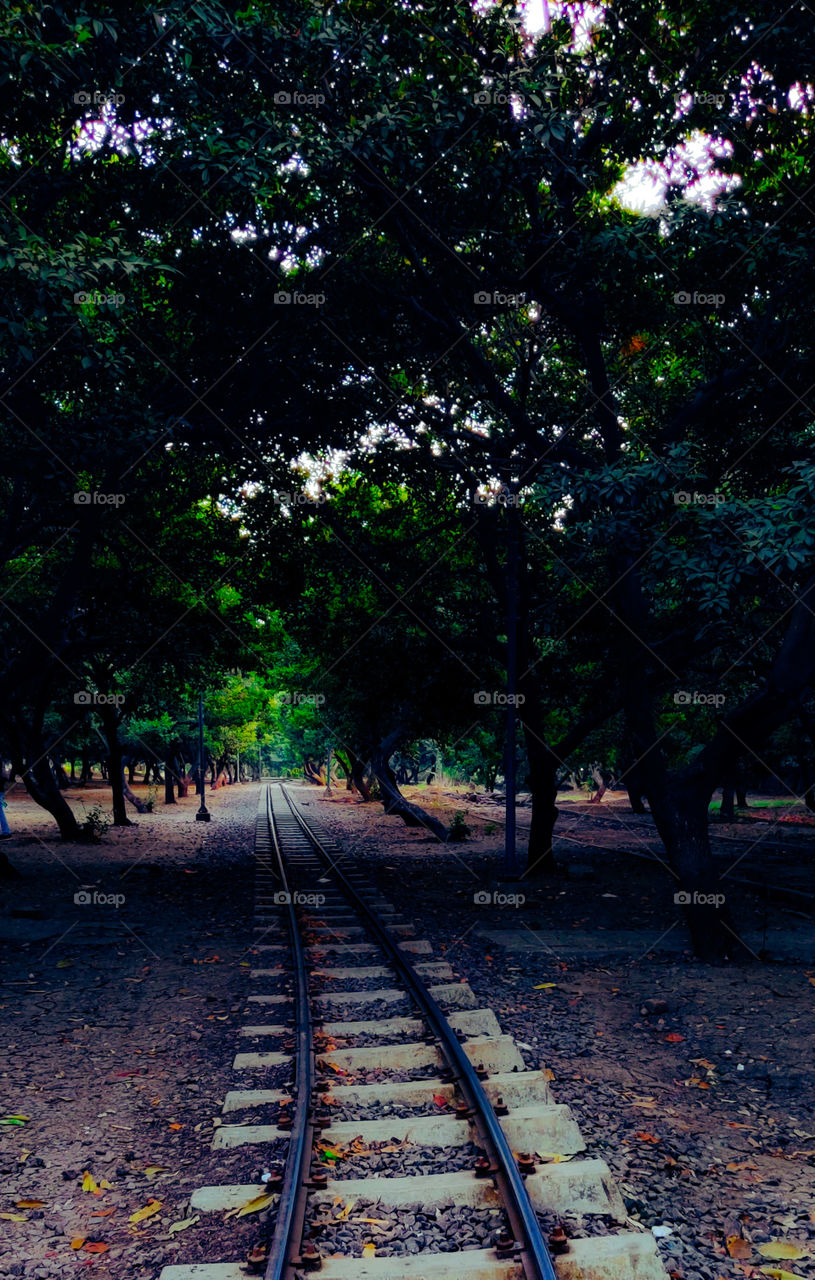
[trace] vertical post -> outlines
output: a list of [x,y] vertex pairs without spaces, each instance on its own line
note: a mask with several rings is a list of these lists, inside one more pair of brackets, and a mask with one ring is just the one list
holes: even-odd
[[203,695],[199,691],[198,708],[198,764],[200,799],[200,806],[196,816],[197,821],[209,822],[211,817],[207,809],[205,801],[204,743],[204,728]]
[[240,782],[240,751],[236,747],[236,771],[235,782],[238,783]]
[[517,853],[516,826],[516,742],[517,650],[519,537],[516,487],[511,481],[507,488],[507,569],[506,574],[507,694],[505,781],[506,785],[504,873],[507,877],[517,876],[520,870]]

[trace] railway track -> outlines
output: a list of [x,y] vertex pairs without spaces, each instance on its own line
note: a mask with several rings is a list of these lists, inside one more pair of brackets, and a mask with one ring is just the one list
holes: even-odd
[[[246,1149],[249,1166],[260,1151],[269,1168],[265,1182],[201,1187],[191,1195],[191,1212],[224,1216],[220,1254],[229,1253],[230,1214],[262,1197],[267,1211],[249,1258],[165,1266],[159,1280],[243,1280],[250,1274],[270,1280],[298,1280],[317,1271],[328,1280],[666,1280],[652,1234],[629,1230],[622,1200],[604,1160],[580,1157],[586,1146],[569,1109],[552,1100],[545,1070],[527,1070],[518,1047],[447,962],[433,959],[431,946],[399,912],[351,870],[340,871],[341,849],[304,815],[281,783],[262,788],[256,827],[256,950],[262,966],[252,971],[251,1023],[241,1030],[241,1042],[254,1046],[233,1060],[242,1086],[228,1094],[212,1146],[220,1150]],[[238,1111],[250,1120],[230,1124]]]

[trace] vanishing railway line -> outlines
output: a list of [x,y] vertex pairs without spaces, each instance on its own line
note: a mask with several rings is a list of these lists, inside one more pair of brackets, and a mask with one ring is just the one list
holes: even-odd
[[[665,1276],[652,1235],[624,1229],[626,1211],[604,1161],[572,1158],[586,1149],[570,1110],[552,1100],[544,1069],[528,1070],[515,1043],[446,962],[433,959],[430,944],[356,872],[337,867],[343,853],[330,837],[306,819],[280,782],[263,788],[256,827],[256,951],[269,966],[253,970],[252,1015],[272,1014],[275,1022],[244,1027],[241,1036],[266,1047],[236,1055],[234,1069],[252,1083],[228,1094],[212,1146],[264,1155],[270,1171],[264,1183],[202,1187],[190,1197],[193,1212],[223,1215],[265,1194],[269,1212],[248,1258],[164,1267],[160,1280],[242,1280],[251,1273],[272,1280],[294,1280],[317,1271],[326,1280],[657,1280]],[[418,1213],[441,1224],[432,1231],[415,1227]],[[224,1220],[220,1256],[227,1252],[232,1221]],[[249,1110],[250,1123],[229,1124],[229,1114]],[[373,1177],[359,1157],[375,1160]],[[271,1152],[286,1151],[278,1168]]]

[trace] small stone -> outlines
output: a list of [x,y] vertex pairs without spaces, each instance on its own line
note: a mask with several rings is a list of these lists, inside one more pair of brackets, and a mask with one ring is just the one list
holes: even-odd
[[651,998],[644,1001],[640,1011],[642,1016],[648,1016],[666,1013],[668,1010],[668,1005],[666,1000],[661,998]]

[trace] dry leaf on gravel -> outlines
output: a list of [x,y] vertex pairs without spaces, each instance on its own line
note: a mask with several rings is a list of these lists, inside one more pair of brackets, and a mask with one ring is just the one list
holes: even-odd
[[149,1181],[155,1177],[160,1173],[166,1172],[168,1171],[167,1167],[153,1164],[155,1165],[148,1165],[144,1170],[144,1175]]
[[793,1243],[779,1240],[774,1240],[756,1245],[757,1251],[765,1258],[780,1260],[797,1260],[805,1256],[805,1250]]
[[128,1220],[131,1225],[135,1225],[153,1216],[161,1210],[163,1203],[155,1199],[151,1199],[146,1206],[130,1215]]
[[374,1243],[368,1242],[363,1246],[362,1253],[362,1257],[373,1257],[376,1253],[376,1249]]
[[168,1234],[173,1235],[194,1225],[200,1221],[200,1215],[197,1214],[190,1218],[178,1221],[170,1225],[168,1229]]
[[37,1209],[42,1208],[46,1205],[44,1201],[36,1199],[23,1199],[16,1202],[16,1207],[20,1209]]
[[802,1280],[804,1279],[795,1273],[780,1268],[769,1266],[763,1266],[759,1268],[760,1272],[772,1278],[772,1280]]
[[748,1258],[752,1252],[752,1248],[749,1242],[740,1236],[733,1235],[727,1237],[726,1242],[727,1253],[731,1257],[741,1259]]
[[0,1219],[16,1222],[25,1222],[29,1220],[24,1215],[6,1212],[2,1212],[0,1215]]

